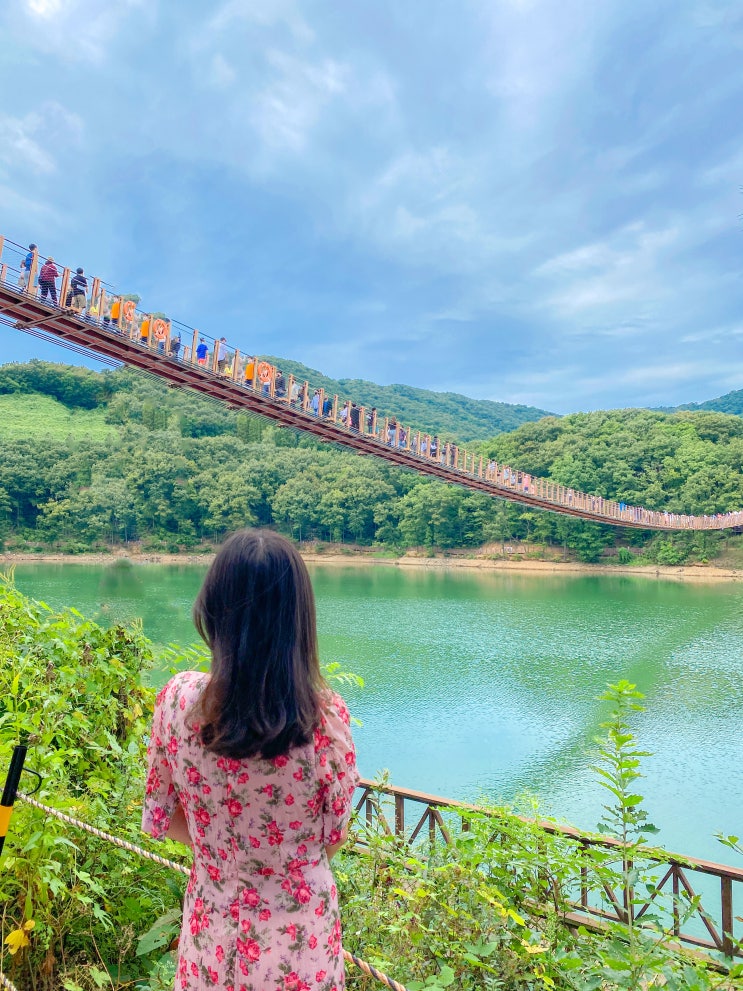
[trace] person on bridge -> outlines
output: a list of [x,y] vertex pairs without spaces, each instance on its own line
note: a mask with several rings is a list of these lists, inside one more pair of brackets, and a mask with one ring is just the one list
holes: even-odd
[[207,362],[208,347],[203,337],[201,337],[196,350],[197,363],[201,366],[205,366]]
[[49,295],[53,304],[57,305],[57,292],[55,279],[59,277],[59,273],[54,263],[54,259],[50,256],[42,267],[38,278],[41,298],[44,299]]
[[287,538],[266,530],[241,530],[227,539],[210,567],[193,609],[195,625],[211,651],[211,672],[181,671],[158,694],[148,749],[148,767],[142,828],[157,839],[166,836],[193,847],[194,861],[185,896],[176,975],[178,991],[237,988],[268,989],[343,989],[345,981],[337,891],[329,862],[345,841],[358,775],[347,707],[325,682],[319,667],[314,597],[306,564]]
[[228,359],[227,350],[226,339],[223,335],[220,339],[218,343],[217,365],[219,374],[224,375]]
[[252,388],[254,383],[256,368],[255,357],[249,357],[246,358],[246,362],[244,370],[244,385],[248,388]]
[[80,313],[85,309],[87,300],[86,299],[88,285],[87,280],[84,275],[84,271],[82,267],[78,267],[70,282],[70,289],[66,303],[70,307]]
[[18,284],[20,288],[24,289],[28,288],[28,284],[35,253],[37,250],[37,244],[31,243],[27,254],[21,263]]

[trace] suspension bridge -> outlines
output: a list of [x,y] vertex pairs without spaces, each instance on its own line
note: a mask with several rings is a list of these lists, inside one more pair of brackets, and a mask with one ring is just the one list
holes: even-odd
[[285,380],[273,363],[242,353],[223,338],[216,339],[180,323],[139,311],[134,302],[100,279],[86,277],[84,286],[70,267],[48,267],[49,260],[0,236],[0,323],[109,362],[127,364],[163,379],[171,386],[188,389],[224,403],[231,408],[264,417],[283,426],[305,431],[323,440],[355,450],[358,454],[377,457],[442,481],[543,510],[617,526],[659,530],[724,530],[743,526],[743,510],[714,515],[688,515],[648,509],[577,490],[486,459],[451,442],[441,442],[435,434],[407,427],[394,416],[381,417],[349,397],[330,396],[307,381]]

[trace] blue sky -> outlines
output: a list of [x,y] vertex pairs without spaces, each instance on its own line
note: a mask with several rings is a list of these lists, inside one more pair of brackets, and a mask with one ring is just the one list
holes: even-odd
[[[739,1],[513,0],[407,0],[331,3],[294,0],[116,0],[4,0],[0,22],[0,231],[142,295],[145,308],[158,309],[251,351],[293,357],[336,377],[361,377],[538,406],[555,412],[701,401],[743,386],[743,5]],[[2,359],[80,360],[2,327]]]

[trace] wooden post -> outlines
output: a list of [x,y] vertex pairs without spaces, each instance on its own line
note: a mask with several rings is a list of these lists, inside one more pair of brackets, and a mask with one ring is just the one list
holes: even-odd
[[106,303],[106,299],[107,295],[105,289],[101,288],[98,298],[98,315],[97,320],[100,325],[103,320],[104,311]]
[[101,287],[99,278],[93,278],[91,291],[90,302],[91,307],[93,306],[94,302],[97,298],[99,296]]
[[291,405],[293,389],[295,381],[294,375],[290,373],[287,384],[286,401]]
[[388,443],[388,417],[385,417],[383,423],[383,435],[382,440],[385,445],[389,444]]
[[163,354],[168,355],[170,348],[170,341],[172,330],[172,324],[171,320],[166,320],[166,336],[163,342]]
[[67,308],[66,299],[70,286],[70,269],[66,267],[63,270],[60,287],[59,304],[61,308]]
[[322,387],[319,389],[318,418],[323,417],[324,413],[324,405],[325,397],[324,390]]
[[333,422],[337,423],[338,394],[335,394],[334,397],[332,411],[332,416]]
[[276,376],[276,366],[270,365],[271,373],[269,385],[269,394],[270,398],[275,398]]
[[364,406],[359,406],[359,431],[363,436],[366,432],[366,415]]
[[38,267],[38,250],[36,247],[33,252],[31,267],[28,274],[27,291],[29,295],[36,295],[36,291],[33,286],[34,281]]
[[194,329],[193,333],[191,351],[190,359],[192,365],[195,365],[197,360],[197,350],[199,333],[197,329]]
[[239,361],[240,357],[239,353],[239,349],[235,348],[233,355],[232,374],[231,378],[233,382],[237,382],[239,374]]
[[394,446],[396,450],[399,446],[399,434],[400,428],[399,421],[396,420],[395,424],[394,441]]
[[219,342],[214,338],[213,355],[212,353],[211,371],[215,374],[217,374],[218,368]]
[[0,266],[0,281],[5,282],[7,281],[7,271],[8,267],[7,263],[3,263]]
[[309,383],[305,380],[303,387],[302,409],[306,413],[310,407],[309,387]]
[[377,412],[375,408],[372,414],[371,431],[376,438],[377,434]]

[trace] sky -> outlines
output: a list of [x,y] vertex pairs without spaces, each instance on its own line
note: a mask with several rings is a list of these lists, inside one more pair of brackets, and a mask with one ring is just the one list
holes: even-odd
[[[335,377],[357,377],[540,407],[555,412],[701,402],[743,386],[743,2],[719,0],[384,0],[319,3],[314,0],[2,0],[0,24],[0,234],[115,283],[120,292],[138,292],[144,308],[159,310],[248,351],[294,358]],[[2,327],[0,360],[82,360],[76,355]]]

